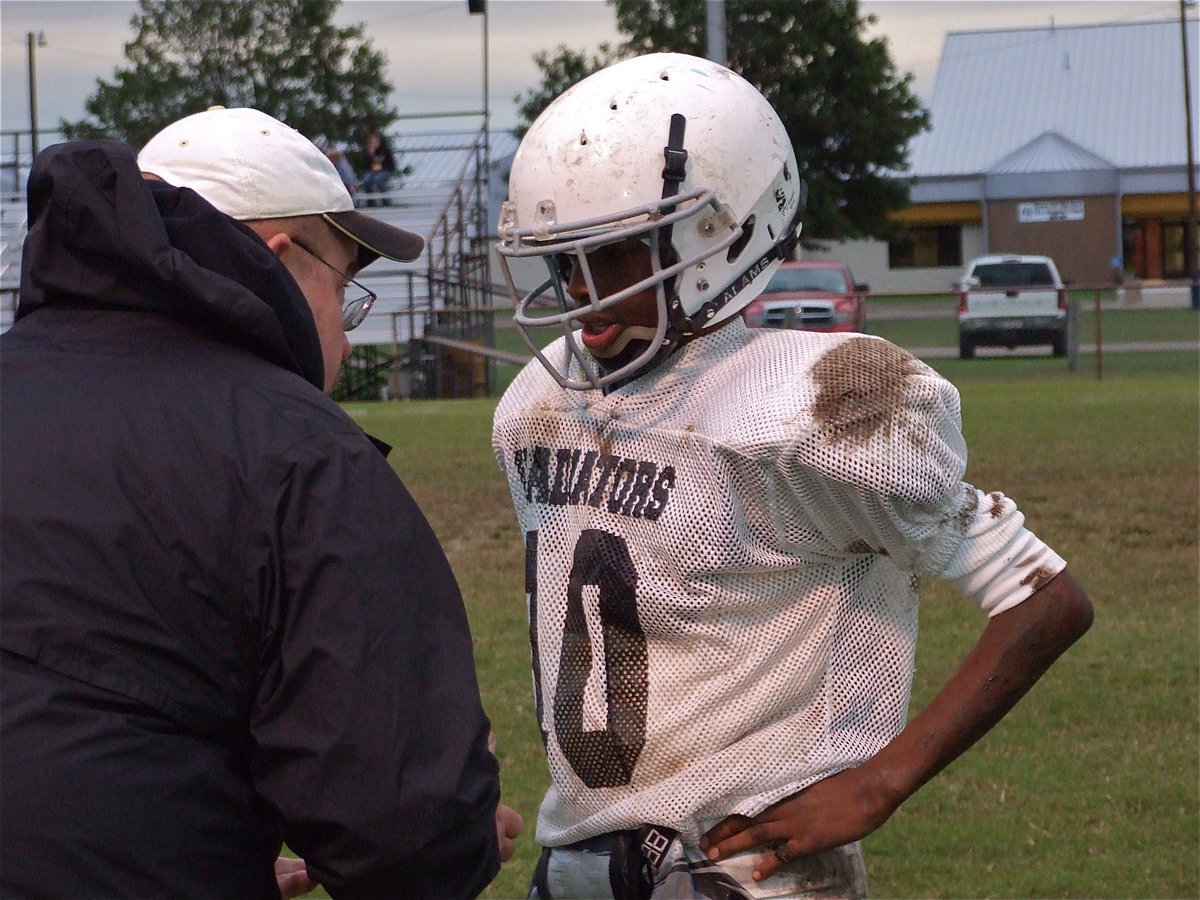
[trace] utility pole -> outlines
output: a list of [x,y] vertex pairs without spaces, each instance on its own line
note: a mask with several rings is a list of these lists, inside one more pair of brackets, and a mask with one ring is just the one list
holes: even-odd
[[1193,133],[1190,93],[1186,7],[1195,4],[1195,0],[1179,0],[1179,11],[1182,52],[1183,84],[1186,136],[1188,206],[1188,214],[1184,230],[1184,259],[1186,274],[1189,281],[1191,308],[1200,311],[1200,278],[1197,271],[1197,201]]
[[728,65],[726,33],[725,5],[724,0],[706,0],[707,59],[722,65]]
[[36,70],[36,48],[46,46],[47,40],[44,32],[40,31],[36,34],[31,31],[27,33],[30,126],[32,153],[35,158],[39,151]]
[[485,128],[488,124],[490,111],[489,96],[489,45],[488,22],[488,9],[486,0],[468,0],[468,10],[471,15],[482,14],[482,60],[483,104]]
[[491,197],[490,160],[490,101],[489,78],[489,16],[487,0],[468,0],[468,9],[469,15],[482,15],[482,64],[483,116],[483,158],[481,162],[482,171],[476,176],[482,180],[485,195],[482,199],[484,211],[488,209]]

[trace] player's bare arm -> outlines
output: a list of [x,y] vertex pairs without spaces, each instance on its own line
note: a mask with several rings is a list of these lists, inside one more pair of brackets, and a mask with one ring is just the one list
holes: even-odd
[[840,772],[772,806],[753,818],[736,816],[725,819],[706,834],[701,845],[713,860],[756,847],[771,847],[753,876],[758,881],[771,875],[783,862],[857,840],[879,828],[906,799],[985,734],[1015,705],[1062,653],[1089,629],[1094,615],[1088,596],[1069,570],[1064,570],[1022,603],[993,617],[973,649],[928,706],[916,716],[896,738],[862,766]]

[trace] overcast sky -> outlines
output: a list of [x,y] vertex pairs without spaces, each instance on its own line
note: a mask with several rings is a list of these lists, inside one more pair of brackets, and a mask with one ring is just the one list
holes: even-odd
[[[36,50],[39,127],[54,128],[60,118],[82,118],[86,98],[95,91],[97,78],[111,80],[114,70],[125,66],[124,43],[133,36],[129,23],[138,6],[125,0],[0,0],[0,129],[29,129],[27,33],[45,32],[46,44]],[[402,114],[469,113],[483,109],[483,19],[467,13],[467,0],[347,0],[336,17],[341,24],[362,23],[376,47],[387,53],[394,90],[393,101]],[[1016,0],[885,0],[861,3],[861,10],[879,19],[867,34],[887,36],[898,69],[914,73],[916,92],[928,101],[945,33],[953,31],[1107,22],[1149,21],[1178,18],[1178,0]],[[576,50],[594,51],[602,41],[618,42],[614,11],[602,0],[490,0],[488,19],[488,96],[493,125],[504,129],[516,123],[514,96],[537,85],[540,77],[531,55],[564,44]],[[401,127],[429,130],[477,128],[479,118],[419,119]]]

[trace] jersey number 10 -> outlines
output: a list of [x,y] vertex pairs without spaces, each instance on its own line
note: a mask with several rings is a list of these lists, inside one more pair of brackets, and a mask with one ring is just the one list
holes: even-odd
[[[575,547],[568,583],[566,612],[562,626],[562,643],[553,702],[554,732],[563,754],[581,780],[590,788],[613,787],[630,784],[634,767],[645,743],[648,683],[647,643],[636,609],[637,575],[624,538],[596,528],[581,532]],[[584,730],[583,714],[585,689],[595,667],[593,640],[585,613],[584,587],[597,588],[607,708],[606,727],[601,730]],[[537,718],[545,740],[538,633],[538,604],[537,577],[538,531],[526,533],[526,577]]]

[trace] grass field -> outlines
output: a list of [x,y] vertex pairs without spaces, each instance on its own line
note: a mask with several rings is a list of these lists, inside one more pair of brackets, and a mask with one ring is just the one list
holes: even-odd
[[[1019,501],[1032,527],[1066,557],[1091,594],[1097,611],[1095,627],[990,735],[920,792],[865,844],[873,897],[982,897],[1165,898],[1200,896],[1200,756],[1200,626],[1197,608],[1198,415],[1196,353],[1115,354],[1103,380],[1067,371],[1061,359],[946,360],[942,367],[960,384],[971,453],[968,478],[984,490],[1001,489]],[[505,800],[528,820],[518,854],[484,896],[495,899],[522,897],[537,853],[532,828],[547,777],[531,709],[521,545],[503,480],[488,449],[492,400],[354,404],[346,407],[364,427],[397,447],[391,459],[443,540],[469,605],[484,701],[498,733]],[[952,669],[984,624],[980,613],[943,584],[929,582],[923,600],[913,707],[918,710]]]

